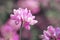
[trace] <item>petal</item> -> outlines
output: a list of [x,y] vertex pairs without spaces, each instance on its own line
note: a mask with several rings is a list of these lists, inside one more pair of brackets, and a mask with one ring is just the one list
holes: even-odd
[[30,30],[30,25],[26,25],[25,28],[25,29]]
[[26,15],[28,13],[28,9],[26,7],[24,11],[25,13]]
[[39,21],[35,20],[31,20],[29,23],[31,24],[29,25],[33,25],[37,23]]
[[30,26],[28,22],[25,22],[24,25],[25,29],[30,30]]
[[52,35],[47,31],[44,30],[43,34],[44,32],[44,36],[45,35],[49,37]]
[[48,26],[48,28],[47,28],[49,32],[54,33],[55,32],[55,28],[54,30],[53,26]]
[[51,35],[52,36],[56,36],[56,32],[54,27],[53,29],[53,26],[48,26],[47,30],[48,28],[47,32],[48,30]]
[[17,12],[16,8],[15,10],[14,8],[13,13],[16,14]]
[[10,16],[11,19],[15,20],[16,19],[16,15],[15,17],[12,13]]

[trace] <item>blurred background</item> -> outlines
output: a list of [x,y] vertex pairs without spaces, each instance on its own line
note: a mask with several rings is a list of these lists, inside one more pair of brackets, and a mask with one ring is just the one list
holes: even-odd
[[36,15],[36,20],[38,20],[38,23],[33,26],[32,26],[30,31],[24,29],[22,32],[22,40],[41,40],[40,34],[41,35],[43,33],[43,29],[44,30],[50,25],[56,26],[60,26],[60,0],[0,0],[0,26],[1,26],[11,17],[9,17],[12,12],[13,9],[16,9],[20,7],[21,8],[29,8],[27,9],[31,10],[32,13],[35,17]]

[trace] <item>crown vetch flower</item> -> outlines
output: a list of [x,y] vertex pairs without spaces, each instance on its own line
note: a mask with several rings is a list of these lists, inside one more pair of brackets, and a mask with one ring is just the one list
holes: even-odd
[[9,25],[5,25],[1,27],[1,33],[4,39],[5,40],[9,40],[7,39],[12,40],[19,40],[19,37],[17,33],[15,33],[17,32],[13,30],[13,27],[12,29]]
[[53,28],[53,26],[48,26],[47,30],[43,31],[43,39],[41,40],[60,40],[60,27]]
[[10,26],[6,25],[5,25],[1,27],[1,33],[3,37],[5,37],[11,33],[12,31],[13,33],[13,30]]
[[54,30],[53,26],[48,26],[47,30],[44,30],[43,33],[44,38],[41,40],[51,40],[52,37],[56,36],[55,32],[55,28]]
[[11,14],[10,18],[11,16],[11,19],[16,20],[16,24],[20,22],[22,23],[23,21],[23,27],[24,27],[29,30],[30,30],[30,25],[33,25],[39,21],[33,19],[35,19],[35,16],[32,15],[30,10],[27,10],[27,8],[25,9],[20,8],[16,10],[15,8],[13,11],[14,14]]

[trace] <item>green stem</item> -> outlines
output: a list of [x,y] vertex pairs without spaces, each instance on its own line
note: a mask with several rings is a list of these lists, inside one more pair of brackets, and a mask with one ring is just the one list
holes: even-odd
[[20,40],[22,40],[22,33],[23,21],[22,21],[20,29]]

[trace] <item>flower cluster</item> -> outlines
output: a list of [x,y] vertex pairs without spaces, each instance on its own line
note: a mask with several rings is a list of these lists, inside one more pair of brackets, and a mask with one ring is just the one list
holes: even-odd
[[23,27],[24,27],[29,30],[30,30],[30,25],[33,25],[39,21],[33,19],[35,19],[35,16],[32,15],[30,10],[27,10],[27,8],[25,9],[20,8],[16,10],[15,8],[13,11],[14,14],[11,14],[10,18],[11,16],[11,20],[12,19],[16,21],[16,24],[20,24],[18,23],[22,24],[23,22]]
[[60,40],[60,28],[59,27],[55,28],[52,26],[48,26],[47,30],[44,30],[43,32],[43,36],[42,34],[43,39],[41,40]]
[[1,28],[1,34],[3,38],[0,40],[4,39],[5,40],[19,40],[19,37],[16,31],[15,30],[14,31],[12,27],[6,24],[7,25],[3,25]]

